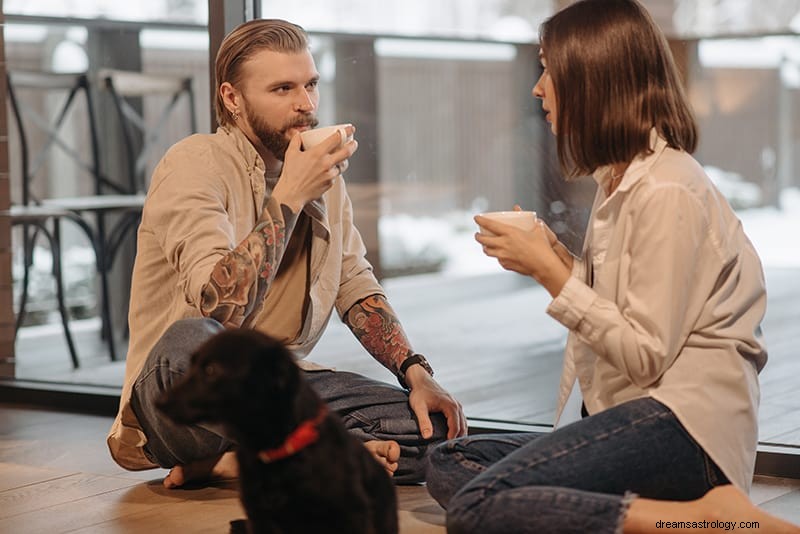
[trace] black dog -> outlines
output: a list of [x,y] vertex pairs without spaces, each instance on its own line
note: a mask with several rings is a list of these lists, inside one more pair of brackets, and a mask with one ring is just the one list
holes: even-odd
[[201,422],[221,423],[236,443],[240,474],[240,496],[248,518],[248,531],[252,533],[283,533],[392,534],[398,532],[396,498],[393,484],[384,469],[355,437],[349,435],[336,415],[328,412],[326,406],[303,377],[290,352],[274,340],[252,329],[225,330],[212,338],[193,354],[190,368],[185,378],[160,400],[159,408],[177,423],[190,424]]

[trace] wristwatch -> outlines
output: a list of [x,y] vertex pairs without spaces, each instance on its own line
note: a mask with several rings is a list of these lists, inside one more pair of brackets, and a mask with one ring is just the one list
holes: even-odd
[[406,378],[405,378],[408,368],[415,364],[421,365],[432,377],[435,373],[429,363],[423,355],[415,353],[404,360],[399,367],[397,376],[399,384],[406,389],[410,389],[406,382]]

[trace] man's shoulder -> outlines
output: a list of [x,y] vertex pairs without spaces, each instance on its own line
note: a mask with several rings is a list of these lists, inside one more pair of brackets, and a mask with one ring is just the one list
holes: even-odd
[[220,133],[196,133],[182,139],[170,147],[165,154],[165,157],[174,157],[181,156],[202,157],[207,158],[210,153],[214,153],[226,150],[225,139],[222,139]]

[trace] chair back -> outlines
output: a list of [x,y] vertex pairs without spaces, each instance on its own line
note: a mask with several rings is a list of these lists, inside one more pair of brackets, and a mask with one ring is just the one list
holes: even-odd
[[[53,194],[53,190],[62,187],[69,173],[75,173],[75,189],[91,190],[91,194],[102,194],[106,184],[100,172],[98,138],[89,79],[86,73],[62,73],[39,71],[9,71],[7,77],[9,101],[17,131],[20,150],[19,164],[21,168],[20,195],[22,205],[37,205],[48,197],[65,195]],[[77,191],[67,191],[65,196],[74,196]],[[68,164],[75,169],[70,171],[64,166]]]
[[[108,69],[103,69],[98,73],[101,84],[111,96],[119,121],[128,164],[128,176],[130,192],[145,193],[151,164],[158,160],[171,143],[183,136],[197,131],[192,77]],[[185,128],[174,127],[181,114],[181,109],[185,115]]]

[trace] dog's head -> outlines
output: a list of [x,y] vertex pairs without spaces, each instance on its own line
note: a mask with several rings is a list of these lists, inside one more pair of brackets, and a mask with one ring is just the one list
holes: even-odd
[[267,421],[274,428],[293,414],[293,405],[301,383],[300,372],[291,353],[277,341],[259,332],[249,329],[228,329],[216,335],[201,346],[192,356],[190,368],[182,380],[178,383],[157,402],[157,406],[174,421],[185,424],[192,424],[200,422],[221,423],[239,435],[245,434],[250,428],[264,426]]

